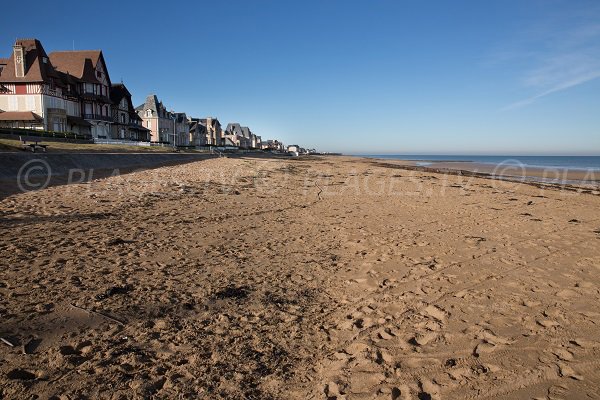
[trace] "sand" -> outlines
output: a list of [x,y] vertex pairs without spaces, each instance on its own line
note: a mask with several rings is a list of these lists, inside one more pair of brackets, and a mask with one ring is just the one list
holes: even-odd
[[600,197],[590,192],[567,191],[488,179],[390,168],[383,162],[345,157],[317,157],[282,160],[242,158],[214,159],[11,196],[0,201],[0,336],[13,346],[0,342],[0,398],[75,398],[314,399],[520,399],[525,398],[558,399],[598,398],[600,382],[600,291]]

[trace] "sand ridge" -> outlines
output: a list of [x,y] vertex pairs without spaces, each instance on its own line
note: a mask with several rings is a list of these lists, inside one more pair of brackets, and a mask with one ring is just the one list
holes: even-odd
[[314,399],[571,398],[597,398],[600,340],[598,304],[600,223],[599,196],[538,188],[518,183],[386,168],[369,160],[341,157],[313,157],[305,160],[215,159],[12,196],[1,201],[0,335],[16,346],[1,345],[0,384],[3,397],[110,398],[185,398]]

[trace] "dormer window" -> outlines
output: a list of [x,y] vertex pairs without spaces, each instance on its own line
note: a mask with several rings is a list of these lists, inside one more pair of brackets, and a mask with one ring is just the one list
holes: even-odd
[[146,116],[149,117],[153,116],[152,115],[152,110],[147,110],[146,112]]
[[44,64],[47,64],[48,62],[48,58],[46,57],[42,57],[42,60]]

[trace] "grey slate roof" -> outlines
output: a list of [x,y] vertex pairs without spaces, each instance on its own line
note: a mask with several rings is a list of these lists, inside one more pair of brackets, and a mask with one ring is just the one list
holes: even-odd
[[146,110],[150,110],[154,111],[159,118],[168,119],[172,119],[172,113],[168,112],[166,108],[163,104],[158,98],[155,94],[150,94],[146,99],[145,103],[135,108],[138,113]]
[[251,138],[252,133],[248,127],[242,127],[243,136],[246,138]]
[[185,113],[173,113],[172,115],[176,116],[175,117],[175,121],[178,123],[182,123],[187,122],[187,117]]
[[243,133],[242,128],[239,123],[229,123],[227,126],[226,131],[236,135],[243,136]]
[[159,102],[157,96],[154,94],[150,94],[146,99],[144,104],[140,105],[141,106],[136,107],[136,110],[147,110],[149,109],[158,112],[159,106]]

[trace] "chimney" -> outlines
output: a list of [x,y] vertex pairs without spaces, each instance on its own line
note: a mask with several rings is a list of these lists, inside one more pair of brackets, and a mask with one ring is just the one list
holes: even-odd
[[13,51],[15,67],[15,77],[25,77],[25,57],[24,50],[23,46],[19,44],[15,44],[13,47]]

